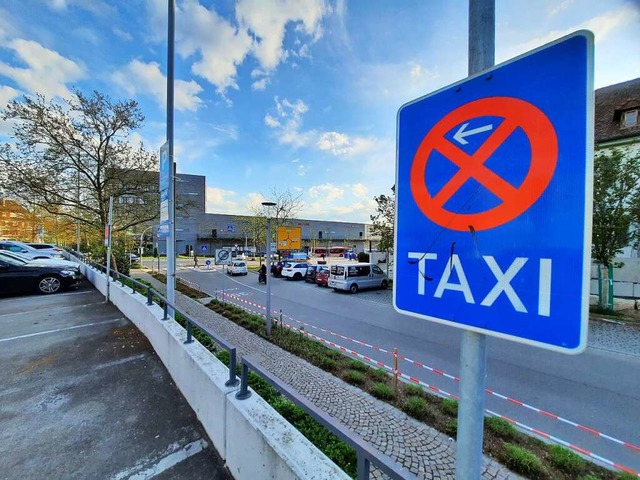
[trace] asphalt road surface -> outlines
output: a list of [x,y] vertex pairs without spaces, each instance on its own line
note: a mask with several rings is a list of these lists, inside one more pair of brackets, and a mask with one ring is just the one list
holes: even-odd
[[[487,343],[487,388],[503,395],[636,446],[640,445],[640,358],[591,348],[579,355],[566,355],[490,337]],[[270,277],[273,310],[282,310],[286,322],[299,326],[304,322],[308,331],[389,365],[393,365],[392,355],[319,330],[314,326],[390,351],[397,348],[400,355],[454,376],[459,375],[459,354],[461,330],[399,314],[393,309],[388,292],[372,291],[352,295],[318,287],[313,284]],[[488,394],[485,399],[486,408],[582,448],[597,455],[635,470],[640,470],[640,451],[571,425],[513,402]],[[221,297],[223,289],[228,301],[258,310],[244,301],[264,305],[266,301],[266,286],[258,284],[256,273],[232,278],[213,267],[196,270],[183,267],[178,269],[178,276],[197,284],[202,291]],[[398,366],[400,371],[447,392],[458,395],[458,385],[456,381],[401,359]]]

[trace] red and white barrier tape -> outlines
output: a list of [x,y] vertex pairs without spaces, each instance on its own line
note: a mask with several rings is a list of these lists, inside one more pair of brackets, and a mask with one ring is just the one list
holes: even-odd
[[[538,408],[508,396],[503,395],[490,389],[485,389],[486,393],[514,404],[538,413],[547,417],[572,426],[635,451],[640,451],[640,447],[628,442],[621,440],[565,418]],[[401,355],[396,354],[392,351],[386,350],[380,347],[369,344],[308,323],[297,320],[292,317],[284,314],[283,316],[295,322],[372,349],[395,356],[443,377],[459,382],[459,377],[451,375],[447,373]],[[322,338],[309,334],[313,338],[321,342],[363,359],[368,362],[376,364],[393,372],[393,368],[353,351]],[[420,381],[416,382],[414,378],[397,372],[396,373],[414,383],[419,383],[424,386],[433,391],[440,392],[445,392],[435,387]],[[243,299],[232,294],[226,294],[242,302],[255,306],[264,310],[263,306]],[[290,324],[284,324],[291,328],[306,334],[306,331],[298,329]],[[446,394],[451,397],[457,399],[458,397],[452,394]],[[275,310],[272,312],[279,314]]]
[[601,463],[630,474],[636,476],[640,477],[640,472],[612,461],[604,458],[596,454],[551,435],[529,426],[521,423],[503,415],[501,415],[488,409],[484,409],[489,415],[500,418],[523,429],[556,443],[587,456]]

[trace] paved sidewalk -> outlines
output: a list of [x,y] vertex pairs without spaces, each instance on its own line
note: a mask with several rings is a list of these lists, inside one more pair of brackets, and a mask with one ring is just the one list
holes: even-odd
[[[399,410],[352,386],[238,326],[194,300],[176,292],[177,307],[205,324],[236,345],[240,354],[259,354],[263,365],[285,382],[312,401],[316,405],[361,436],[367,441],[423,479],[455,480],[455,440],[409,417]],[[483,472],[483,479],[517,479],[521,478],[493,460],[485,457]],[[158,291],[165,292],[165,286],[146,273],[139,272],[136,276],[152,283]],[[373,473],[373,478],[383,478],[378,471]]]

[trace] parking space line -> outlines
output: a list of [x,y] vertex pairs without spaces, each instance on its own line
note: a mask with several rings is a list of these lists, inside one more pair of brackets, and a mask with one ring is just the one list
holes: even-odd
[[105,321],[97,322],[68,327],[57,329],[50,330],[28,334],[5,338],[0,339],[0,343],[14,340],[49,334],[72,330],[92,326],[113,323],[123,321],[121,320],[126,320],[126,317],[120,317],[115,319]]
[[[59,307],[54,309],[55,313],[61,312],[74,309],[84,308],[95,305],[95,303],[90,303],[88,304],[74,305],[66,307]],[[0,314],[0,318],[21,315],[32,315],[41,309],[33,309],[35,310],[30,310],[19,312],[4,314]]]
[[150,356],[150,353],[144,353],[135,355],[128,357],[109,362],[99,365],[93,367],[93,370],[100,370],[111,367],[120,365],[126,363],[146,358]]
[[[140,466],[135,466],[129,469],[124,470],[112,477],[112,480],[121,480],[125,478],[129,480],[144,480],[152,478],[173,467],[190,457],[199,453],[203,450],[208,447],[208,443],[204,439],[200,439],[188,444],[179,450],[171,453],[163,458],[159,459],[156,463],[145,469],[136,473]],[[175,443],[169,446],[168,450],[175,448]]]

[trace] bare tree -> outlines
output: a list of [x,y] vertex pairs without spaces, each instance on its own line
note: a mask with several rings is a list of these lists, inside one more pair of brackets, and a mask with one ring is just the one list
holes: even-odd
[[[290,190],[280,190],[273,186],[268,195],[262,195],[269,201],[274,202],[276,205],[272,207],[270,212],[272,220],[272,236],[276,236],[277,227],[286,225],[289,220],[297,215],[301,208],[303,203],[301,200],[302,194],[296,196],[292,194]],[[251,208],[253,215],[251,220],[246,222],[254,237],[254,241],[256,245],[260,245],[265,244],[266,232],[266,220],[268,212],[267,207],[261,205]]]
[[114,232],[123,231],[132,226],[155,219],[158,214],[157,158],[154,153],[145,151],[142,144],[134,148],[128,141],[132,132],[141,126],[144,118],[137,103],[132,100],[115,102],[97,91],[88,96],[76,90],[72,97],[59,103],[48,101],[41,95],[11,101],[2,112],[3,120],[14,120],[13,142],[0,145],[0,169],[4,174],[0,176],[0,190],[28,205],[80,222],[95,232],[103,232],[108,220],[109,197],[114,196]]

